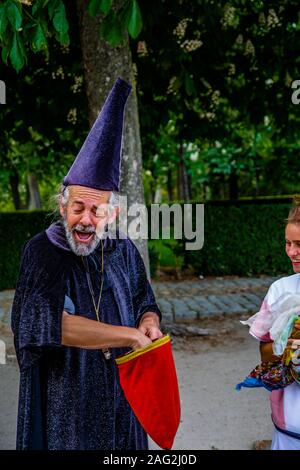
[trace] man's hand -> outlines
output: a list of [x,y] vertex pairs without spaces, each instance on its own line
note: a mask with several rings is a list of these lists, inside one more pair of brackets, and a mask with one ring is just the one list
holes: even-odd
[[140,321],[140,323],[138,329],[141,332],[151,339],[153,341],[163,336],[163,334],[160,329],[160,325],[159,318],[157,314],[153,312],[147,312],[145,313],[144,313]]

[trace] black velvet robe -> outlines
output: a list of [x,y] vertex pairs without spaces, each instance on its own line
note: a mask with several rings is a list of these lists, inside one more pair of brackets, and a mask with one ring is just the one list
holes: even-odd
[[[20,368],[20,383],[17,438],[17,449],[53,449],[102,450],[147,449],[147,437],[134,415],[121,390],[114,357],[124,351],[111,349],[112,359],[106,360],[101,351],[61,346],[61,320],[66,294],[73,300],[76,314],[96,320],[95,313],[82,260],[68,249],[62,249],[49,241],[45,231],[28,241],[23,251],[21,267],[12,310],[12,326],[17,356]],[[134,327],[138,326],[141,315],[148,310],[161,314],[146,276],[145,268],[140,254],[130,238],[105,241],[104,260],[106,280],[100,304],[101,320],[108,323]],[[90,269],[96,298],[99,293],[98,271],[101,253],[99,247],[87,259],[91,268],[96,259],[96,270]]]

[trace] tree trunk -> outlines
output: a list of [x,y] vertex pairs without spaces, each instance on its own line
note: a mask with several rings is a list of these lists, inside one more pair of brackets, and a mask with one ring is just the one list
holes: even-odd
[[28,187],[29,191],[29,200],[28,209],[30,210],[37,209],[41,209],[42,205],[37,181],[35,174],[29,173],[27,176]]
[[18,188],[19,182],[19,176],[17,172],[17,171],[14,170],[13,173],[10,174],[9,179],[12,194],[15,210],[17,210],[21,209],[21,204],[19,190],[19,186]]
[[[99,36],[99,29],[103,18],[99,16],[95,19],[88,14],[86,8],[88,0],[77,0],[77,8],[81,40],[89,114],[89,120],[91,127],[117,77],[121,77],[133,85],[133,90],[128,99],[126,107],[121,170],[121,192],[126,193],[128,208],[134,203],[144,204],[144,193],[142,179],[142,158],[137,101],[134,72],[128,37],[124,40],[123,45],[111,47]],[[149,276],[149,264],[147,240],[134,240],[142,256]]]

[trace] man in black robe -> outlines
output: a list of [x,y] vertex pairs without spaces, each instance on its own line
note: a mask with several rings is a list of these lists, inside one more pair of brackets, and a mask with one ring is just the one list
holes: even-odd
[[124,107],[130,90],[128,84],[118,79],[82,148],[65,179],[60,196],[60,211],[62,219],[31,239],[25,244],[12,312],[12,327],[20,370],[20,386],[17,435],[17,449],[82,450],[122,450],[147,449],[147,436],[134,415],[121,389],[114,358],[124,352],[146,346],[162,335],[159,324],[161,315],[146,275],[145,266],[137,249],[131,240],[117,233],[117,237],[103,237],[104,227],[117,215],[117,208],[108,214],[106,208],[113,192],[119,189],[119,166]]

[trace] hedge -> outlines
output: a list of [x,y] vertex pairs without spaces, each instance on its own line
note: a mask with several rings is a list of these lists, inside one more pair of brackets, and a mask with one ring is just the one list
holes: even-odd
[[291,203],[253,204],[243,203],[232,205],[215,205],[209,204],[205,206],[204,223],[204,247],[199,251],[185,251],[185,264],[193,267],[197,273],[206,276],[238,275],[247,276],[262,274],[277,275],[283,273],[292,273],[291,264],[285,252],[285,238],[284,233],[285,223]]
[[19,211],[15,212],[0,212],[0,290],[14,288],[19,270],[21,252],[25,241],[29,239],[50,225],[53,217],[44,211]]
[[[234,275],[250,276],[260,274],[268,274],[275,275],[283,273],[292,273],[291,264],[285,253],[284,238],[284,221],[287,216],[290,205],[290,199],[263,200],[235,202],[212,202],[205,204],[204,245],[202,249],[197,251],[184,251],[184,240],[165,241],[161,240],[151,242],[150,257],[152,275],[154,273],[159,262],[159,252],[163,243],[173,250],[176,258],[184,261],[184,266],[191,267],[197,275],[211,276]],[[14,288],[19,268],[21,249],[25,241],[48,226],[52,222],[53,216],[43,211],[22,212],[0,213],[0,290]]]

